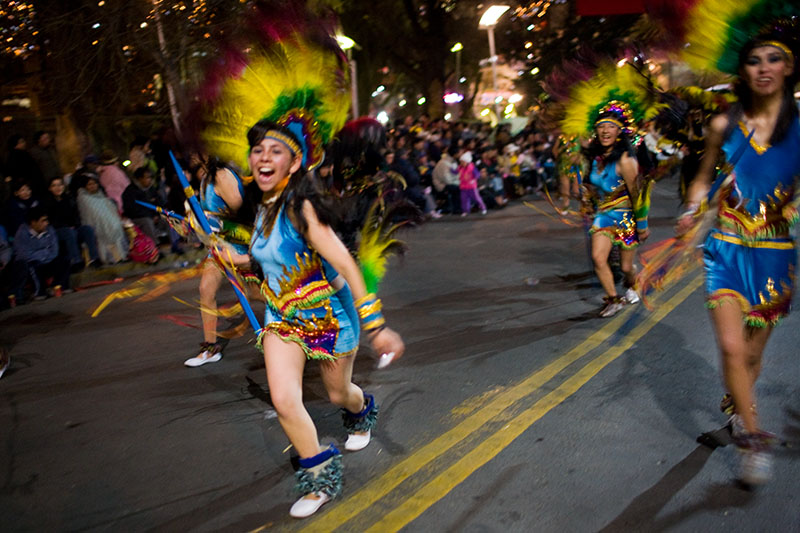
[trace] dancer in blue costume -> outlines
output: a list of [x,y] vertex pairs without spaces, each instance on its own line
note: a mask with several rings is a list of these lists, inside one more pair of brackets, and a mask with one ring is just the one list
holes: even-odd
[[[290,509],[291,517],[308,517],[342,491],[342,455],[334,445],[321,446],[314,422],[303,404],[303,375],[307,360],[318,360],[323,384],[332,403],[341,407],[347,438],[343,448],[353,451],[367,447],[379,410],[374,398],[352,383],[353,366],[362,327],[372,347],[379,353],[401,357],[405,347],[399,335],[386,327],[379,300],[372,292],[386,267],[380,251],[386,251],[387,242],[363,254],[364,238],[359,245],[359,266],[333,229],[339,220],[336,194],[323,189],[315,170],[323,161],[325,147],[343,127],[348,115],[350,96],[349,68],[346,56],[336,41],[331,19],[315,16],[303,2],[251,2],[245,20],[207,76],[208,81],[197,102],[204,125],[200,134],[208,152],[249,169],[262,196],[248,255],[225,249],[223,253],[238,265],[250,264],[262,274],[257,291],[267,303],[265,323],[258,336],[258,344],[263,350],[270,396],[280,424],[299,457],[296,488],[301,496]],[[371,284],[368,292],[362,269]]]
[[[247,253],[251,232],[249,227],[253,221],[248,219],[247,224],[240,224],[241,220],[234,222],[237,213],[242,206],[245,196],[245,182],[253,181],[251,177],[242,179],[230,166],[223,165],[215,158],[204,165],[204,176],[200,187],[201,205],[214,229],[230,244],[236,252],[243,254]],[[220,361],[222,357],[222,343],[217,335],[217,312],[216,295],[226,277],[213,260],[207,260],[204,265],[199,286],[203,335],[204,339],[199,354],[183,362],[187,367],[196,367],[206,364]]]
[[789,312],[796,266],[796,250],[788,232],[797,219],[797,209],[793,202],[796,178],[800,173],[800,124],[792,92],[797,78],[796,56],[791,47],[796,30],[778,33],[774,28],[750,40],[739,52],[738,79],[734,88],[740,101],[730,112],[711,120],[704,156],[688,196],[688,210],[679,218],[677,232],[683,234],[689,230],[705,207],[718,157],[722,154],[730,158],[746,140],[746,132],[756,130],[746,150],[733,168],[732,183],[721,188],[716,226],[710,233],[705,246],[706,298],[721,355],[723,380],[729,393],[723,400],[722,409],[731,414],[730,425],[733,438],[741,454],[740,479],[749,484],[763,483],[770,478],[772,435],[761,430],[756,410],[755,385],[761,369],[763,353],[773,327]]
[[374,351],[400,357],[404,350],[403,341],[397,333],[385,327],[379,299],[367,292],[360,268],[331,227],[334,211],[330,203],[334,198],[321,191],[315,177],[304,170],[308,156],[303,143],[290,128],[262,120],[249,131],[248,138],[251,148],[249,163],[259,188],[265,195],[257,220],[249,253],[264,275],[260,290],[267,303],[265,326],[259,341],[263,348],[271,398],[284,431],[300,456],[299,487],[304,496],[290,509],[293,517],[304,517],[314,513],[320,506],[339,493],[341,481],[340,453],[332,446],[324,449],[320,446],[315,426],[302,402],[302,379],[306,360],[320,360],[322,379],[332,403],[344,409],[343,418],[349,435],[344,449],[360,450],[368,444],[377,413],[376,401],[351,381],[355,355],[359,344],[360,317]]
[[[638,166],[631,144],[623,130],[625,117],[613,107],[599,115],[595,126],[596,134],[587,150],[590,161],[589,190],[592,202],[597,204],[591,228],[592,257],[596,273],[605,293],[605,305],[599,316],[610,317],[622,310],[625,305],[638,302],[639,298],[634,288],[635,278],[634,257],[639,243],[649,235],[646,218],[636,221],[631,198],[637,198],[637,182]],[[618,295],[609,261],[609,257],[613,246],[620,246],[621,269],[625,277],[626,295]]]

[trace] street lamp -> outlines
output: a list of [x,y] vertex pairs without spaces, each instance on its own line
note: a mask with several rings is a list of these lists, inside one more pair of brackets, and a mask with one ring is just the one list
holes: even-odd
[[[461,42],[457,42],[451,47],[450,52],[456,54],[456,58],[455,85],[455,92],[459,94],[459,86],[461,82],[461,51],[463,50],[463,46]],[[460,116],[460,106],[456,108],[457,116]]]
[[[497,79],[497,72],[496,65],[497,59],[495,47],[494,33],[494,29],[499,19],[511,6],[506,5],[491,5],[483,14],[479,22],[479,29],[487,29],[489,45],[490,59],[492,68],[493,89],[496,97],[498,92]],[[495,114],[499,123],[499,105],[495,99]]]
[[351,84],[351,106],[352,118],[354,119],[358,118],[358,100],[357,77],[356,62],[352,57],[351,49],[357,46],[354,40],[344,35],[336,35],[335,37],[339,45],[346,53],[350,70]]

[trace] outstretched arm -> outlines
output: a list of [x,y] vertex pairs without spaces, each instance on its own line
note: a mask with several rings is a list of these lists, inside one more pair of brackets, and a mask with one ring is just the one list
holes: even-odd
[[[305,200],[303,204],[303,215],[308,225],[305,237],[308,242],[346,281],[352,293],[354,300],[357,301],[367,296],[367,289],[359,267],[348,250],[330,226],[322,223],[319,219],[313,206],[310,201]],[[369,339],[373,348],[380,354],[394,352],[396,358],[401,356],[405,348],[402,340],[398,334],[389,328],[380,328],[372,332],[368,331]]]

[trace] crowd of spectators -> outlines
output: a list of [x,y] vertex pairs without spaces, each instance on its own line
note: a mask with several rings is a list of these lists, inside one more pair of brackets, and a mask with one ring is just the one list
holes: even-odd
[[511,200],[527,194],[540,192],[555,179],[555,167],[553,153],[553,136],[539,130],[530,123],[520,131],[512,133],[511,124],[503,124],[495,128],[484,123],[452,122],[423,116],[416,119],[408,117],[388,130],[387,150],[384,154],[386,169],[401,175],[406,184],[405,194],[428,218],[438,218],[446,214],[466,216],[473,212],[485,214],[488,209],[501,209]]
[[[86,268],[96,268],[125,261],[156,262],[162,255],[158,245],[169,246],[172,253],[183,253],[179,236],[156,213],[141,206],[136,200],[167,208],[169,194],[168,175],[156,161],[156,156],[150,146],[151,139],[138,137],[131,143],[127,167],[121,166],[117,156],[112,150],[103,150],[100,155],[88,154],[76,169],[66,173],[61,169],[52,134],[40,130],[33,135],[31,147],[22,135],[12,135],[8,140],[7,152],[1,167],[0,210],[0,309],[70,292],[70,275]],[[181,202],[176,209],[184,209]]]
[[[158,245],[175,253],[182,253],[184,244],[168,224],[139,201],[163,207],[182,215],[184,211],[183,190],[168,162],[167,146],[172,143],[155,138],[138,137],[131,143],[124,167],[116,153],[106,149],[98,155],[90,154],[70,173],[60,168],[52,134],[41,131],[33,135],[30,149],[26,139],[19,135],[10,136],[2,170],[3,184],[0,194],[0,308],[70,292],[70,273],[125,261],[156,262],[162,255]],[[496,128],[480,123],[452,122],[424,117],[408,117],[387,130],[387,144],[382,154],[384,170],[396,173],[406,184],[401,193],[430,219],[502,208],[509,200],[536,191],[553,178],[552,138],[530,126],[512,135],[509,124]],[[196,184],[202,171],[199,157],[188,156],[185,166]]]

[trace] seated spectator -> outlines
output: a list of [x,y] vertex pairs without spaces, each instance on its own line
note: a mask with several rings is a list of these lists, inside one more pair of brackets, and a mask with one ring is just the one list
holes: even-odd
[[158,242],[158,235],[157,226],[160,216],[154,211],[137,203],[139,201],[162,207],[157,191],[153,185],[152,174],[145,168],[141,167],[134,172],[132,183],[124,191],[122,195],[122,212],[124,216],[130,219],[148,236],[155,242]]
[[34,299],[43,299],[59,290],[69,290],[69,278],[70,272],[68,258],[59,255],[58,241],[54,231],[50,229],[47,215],[41,206],[35,206],[28,211],[27,222],[19,227],[15,235],[13,246],[16,257],[26,265],[29,276],[34,286]]
[[406,187],[404,191],[405,197],[420,209],[427,216],[434,218],[438,218],[442,215],[436,210],[436,205],[431,194],[429,189],[422,186],[420,176],[409,160],[409,151],[403,147],[395,153],[389,152],[386,155],[386,161],[389,170],[393,171],[402,176],[406,183]]
[[93,177],[99,180],[98,167],[100,160],[97,156],[90,154],[85,157],[80,167],[79,166],[72,175],[68,185],[69,192],[73,198],[77,198],[79,190],[85,187],[89,177]]
[[2,299],[0,302],[0,309],[7,307],[12,307],[18,303],[24,303],[24,296],[23,291],[27,273],[25,264],[16,259],[13,254],[13,249],[9,243],[4,228],[0,225],[0,295]]
[[39,205],[38,199],[34,196],[31,188],[26,181],[16,181],[12,183],[12,191],[13,195],[6,204],[3,215],[3,224],[10,235],[14,235],[19,227],[27,221],[27,213],[31,208]]
[[94,229],[98,245],[98,251],[101,261],[106,264],[115,263],[125,260],[128,255],[128,243],[122,221],[115,203],[103,193],[96,178],[89,175],[85,187],[80,189],[77,202],[81,221]]
[[441,158],[433,169],[432,178],[433,185],[436,195],[443,205],[442,213],[456,214],[460,213],[459,203],[460,201],[460,195],[458,169],[458,164],[455,158],[458,154],[458,149],[454,145],[443,153]]
[[179,236],[170,227],[166,220],[151,209],[140,205],[137,201],[145,202],[155,206],[164,207],[164,203],[153,184],[152,175],[148,169],[141,167],[135,171],[133,182],[127,187],[122,196],[124,216],[130,218],[135,225],[157,245],[160,237],[169,235],[173,252],[182,253],[179,243]]
[[99,260],[96,237],[94,230],[91,226],[81,224],[77,205],[73,197],[67,192],[62,178],[56,178],[51,181],[48,194],[44,199],[42,204],[48,216],[50,223],[57,235],[61,252],[69,258],[71,268],[79,270],[85,267],[80,245],[86,244],[88,251],[89,265]]
[[130,183],[130,180],[122,169],[117,165],[118,159],[111,150],[104,150],[101,155],[100,167],[98,167],[99,175],[99,182],[102,186],[107,196],[114,201],[117,206],[118,212],[123,212],[122,199],[122,194]]

